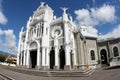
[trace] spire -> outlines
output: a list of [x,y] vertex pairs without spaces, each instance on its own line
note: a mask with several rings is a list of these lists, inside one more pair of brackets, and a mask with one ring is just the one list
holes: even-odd
[[20,40],[23,32],[24,27],[22,26],[19,36]]
[[23,32],[24,27],[22,25],[21,32]]

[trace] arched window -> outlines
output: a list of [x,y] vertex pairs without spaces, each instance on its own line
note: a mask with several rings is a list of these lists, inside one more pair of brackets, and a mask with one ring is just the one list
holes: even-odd
[[91,60],[95,60],[95,54],[94,50],[92,50],[90,51],[91,59]]
[[113,48],[113,51],[114,57],[119,56],[118,49],[116,46]]

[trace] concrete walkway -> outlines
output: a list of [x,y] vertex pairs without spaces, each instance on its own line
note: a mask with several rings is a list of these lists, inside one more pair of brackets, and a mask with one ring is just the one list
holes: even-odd
[[91,76],[87,77],[44,77],[31,75],[20,73],[5,69],[3,66],[0,66],[0,73],[2,73],[10,77],[15,79],[16,80],[120,80],[120,68],[111,69],[105,70],[101,69],[97,69]]

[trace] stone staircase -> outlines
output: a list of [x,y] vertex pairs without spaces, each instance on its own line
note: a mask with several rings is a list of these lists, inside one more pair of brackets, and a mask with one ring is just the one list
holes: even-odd
[[26,74],[39,76],[46,77],[81,77],[90,76],[95,70],[96,69],[92,69],[90,68],[91,69],[79,70],[65,71],[44,71],[32,69],[28,69],[18,68],[5,68],[7,69],[18,72]]

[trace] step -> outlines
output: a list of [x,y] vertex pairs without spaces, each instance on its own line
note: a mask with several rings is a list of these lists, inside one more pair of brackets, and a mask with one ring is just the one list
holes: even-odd
[[46,71],[36,70],[31,69],[33,70],[29,69],[17,68],[7,68],[7,69],[18,72],[26,74],[34,75],[38,76],[49,77],[80,77],[89,76],[96,70],[94,69],[89,69],[81,70],[75,71],[77,70],[67,71],[48,71],[50,70]]

